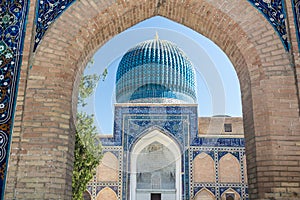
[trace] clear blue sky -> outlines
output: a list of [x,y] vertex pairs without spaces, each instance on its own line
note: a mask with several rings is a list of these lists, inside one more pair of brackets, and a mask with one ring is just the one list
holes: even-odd
[[83,109],[87,112],[95,115],[96,125],[100,134],[108,134],[112,133],[113,121],[113,114],[115,99],[115,76],[119,61],[126,51],[133,47],[138,43],[155,37],[156,31],[160,39],[169,40],[176,44],[185,52],[192,62],[195,68],[197,76],[198,116],[226,115],[235,116],[242,116],[241,99],[239,83],[235,70],[230,61],[220,48],[207,38],[184,26],[162,17],[153,17],[136,25],[116,36],[110,40],[98,50],[94,56],[94,65],[83,72],[86,74],[94,73],[101,74],[106,67],[109,71],[105,81],[99,81],[94,95],[88,99],[88,105]]

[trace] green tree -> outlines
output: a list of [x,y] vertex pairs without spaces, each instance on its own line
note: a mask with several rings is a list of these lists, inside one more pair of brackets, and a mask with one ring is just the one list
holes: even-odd
[[95,173],[95,169],[99,163],[102,157],[102,151],[100,142],[97,138],[96,133],[96,129],[94,125],[94,121],[93,116],[89,115],[85,113],[78,113],[77,116],[76,135],[74,156],[75,160],[74,163],[72,183],[73,195],[74,200],[83,200],[83,192],[86,190],[87,184],[92,178]]
[[[100,161],[102,157],[102,151],[101,144],[97,136],[96,128],[94,125],[94,115],[89,115],[84,112],[77,112],[76,129],[75,142],[74,159],[74,163],[72,183],[73,200],[83,200],[83,194],[86,189],[88,183],[92,178],[96,170],[95,170]],[[82,106],[82,107],[86,105],[85,100],[88,97],[92,94],[97,82],[99,81],[99,77],[94,74],[92,75],[86,75],[82,77],[79,87],[79,96],[78,105]]]
[[99,81],[100,77],[98,75],[94,74],[89,74],[91,75],[84,75],[81,80],[79,86],[78,104],[78,105],[83,107],[87,105],[86,104],[85,99],[87,98],[93,93],[98,81]]
[[[96,88],[97,83],[100,79],[100,77],[103,82],[105,80],[108,74],[108,71],[106,67],[100,76],[95,74],[84,75],[81,80],[79,86],[79,92],[78,101],[78,105],[82,107],[86,106],[86,104],[85,99],[89,97],[94,91],[95,86]],[[89,65],[92,65],[94,61],[91,61]]]

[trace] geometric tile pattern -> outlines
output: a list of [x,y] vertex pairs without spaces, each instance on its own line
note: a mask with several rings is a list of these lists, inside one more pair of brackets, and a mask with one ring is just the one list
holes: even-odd
[[122,58],[119,64],[116,76],[116,100],[118,103],[133,102],[138,99],[159,98],[172,98],[181,100],[190,103],[196,103],[195,80],[195,71],[191,62],[182,50],[175,44],[169,41],[157,39],[149,40],[140,43],[126,52],[126,53]]
[[[34,46],[34,52],[42,39],[50,25],[72,4],[76,1],[74,0],[38,0],[36,12],[36,32]],[[288,51],[290,47],[287,36],[287,32],[285,23],[286,15],[284,9],[284,0],[246,0],[249,2],[262,13],[273,27],[279,36],[283,44],[284,48]],[[299,12],[299,0],[292,0],[294,5],[294,12]],[[296,19],[294,20],[300,21]],[[299,20],[299,14],[298,17]],[[299,27],[298,25],[298,31]],[[299,30],[298,34],[299,35]]]
[[[222,194],[227,190],[231,189],[235,191],[240,195],[241,199],[247,200],[249,199],[248,192],[248,186],[245,180],[245,175],[244,164],[243,159],[245,155],[245,150],[244,146],[234,147],[227,147],[215,145],[216,146],[194,146],[190,147],[190,163],[192,163],[195,157],[199,154],[203,152],[211,156],[214,161],[215,166],[216,182],[212,183],[206,182],[208,183],[195,183],[191,184],[191,189],[190,187],[192,197],[194,197],[201,189],[206,188],[215,195],[216,199],[221,199]],[[242,179],[241,183],[219,183],[219,161],[225,154],[229,153],[235,156],[239,162],[241,169],[240,174],[241,172],[241,179]],[[230,140],[235,138],[230,138],[226,140],[230,146],[231,143]],[[193,175],[193,170],[191,167],[190,172],[190,177],[194,176]]]
[[51,24],[68,8],[71,4],[75,2],[75,0],[38,0],[36,12],[36,17],[35,21],[36,25],[36,32],[34,44],[34,51],[33,49],[34,53],[36,49],[42,38]]
[[[125,106],[115,106],[114,137],[102,139],[104,152],[110,152],[117,156],[120,164],[119,168],[120,172],[119,176],[118,183],[98,183],[95,177],[90,183],[88,189],[92,196],[96,197],[101,188],[109,187],[116,192],[119,200],[126,200],[127,198],[130,176],[128,167],[130,151],[137,140],[147,133],[154,129],[158,130],[177,141],[181,149],[182,155],[182,184],[184,199],[191,199],[198,192],[204,188],[210,191],[219,199],[226,190],[230,189],[236,191],[243,199],[248,200],[248,186],[245,180],[244,171],[244,164],[243,159],[245,155],[244,138],[236,138],[198,137],[197,133],[198,127],[198,123],[197,106],[179,106],[165,105],[151,106],[141,105],[137,106],[133,104]],[[192,169],[194,157],[203,152],[207,153],[214,161],[216,173],[216,182],[212,183],[192,183],[193,169]],[[219,168],[219,160],[228,153],[232,155],[238,160],[240,167],[240,172],[241,182],[237,183],[220,183],[218,178]]]
[[119,199],[121,199],[122,183],[122,171],[123,161],[122,154],[123,156],[122,148],[120,147],[113,147],[103,146],[103,154],[107,152],[110,152],[114,154],[118,159],[118,173],[119,171],[118,178],[119,182],[98,182],[97,179],[96,175],[94,175],[93,180],[88,183],[87,188],[87,189],[93,198],[97,197],[98,193],[104,188],[108,187],[114,191]]
[[215,147],[213,146],[222,147],[240,147],[245,145],[245,143],[244,138],[218,138],[214,137],[210,138],[206,137],[205,138],[199,137],[200,138],[196,138],[191,142],[191,146],[206,146]]
[[260,11],[273,27],[279,36],[286,50],[289,51],[290,47],[290,46],[287,35],[286,18],[284,0],[248,0],[252,5]]
[[[134,139],[138,137],[138,134],[141,134],[151,127],[155,127],[160,128],[180,141],[184,141],[186,136],[182,132],[189,128],[191,134],[190,138],[195,138],[197,134],[197,106],[137,106],[128,106],[124,107],[116,106],[115,109],[114,132],[113,138],[105,138],[101,140],[102,144],[105,146],[122,146],[125,138],[126,145],[124,150],[130,149],[131,146],[134,141]],[[188,127],[185,126],[186,122],[185,120],[189,120],[191,122]],[[125,124],[123,120],[127,120]]]
[[[115,106],[114,137],[109,139],[109,138],[102,139],[101,141],[106,151],[110,148],[118,148],[122,149],[123,157],[119,159],[120,163],[124,163],[120,171],[122,171],[123,175],[119,180],[118,186],[122,185],[122,195],[118,189],[118,198],[124,200],[127,198],[128,184],[130,177],[128,166],[126,163],[129,163],[128,153],[132,148],[136,141],[144,135],[144,134],[156,129],[177,141],[181,149],[182,155],[182,169],[183,173],[182,180],[183,193],[186,199],[188,199],[190,195],[189,188],[190,190],[189,173],[189,153],[187,149],[189,145],[190,138],[195,138],[197,134],[197,124],[198,120],[197,113],[197,106],[141,106],[136,106]],[[103,184],[101,183],[91,183],[89,188],[96,184]],[[111,149],[112,153],[115,150]],[[94,191],[95,195],[97,195]]]
[[0,199],[3,199],[4,193],[5,183],[9,153],[13,119],[16,101],[17,89],[19,81],[19,76],[22,60],[26,21],[29,7],[29,1],[25,0],[19,0],[17,1],[10,0],[6,1],[0,1],[0,195]]
[[121,144],[123,148],[123,179],[122,199],[126,200],[126,196],[129,187],[128,182],[130,179],[130,174],[126,173],[130,170],[125,163],[129,163],[128,152],[130,152],[135,142],[145,134],[154,129],[158,129],[163,133],[172,138],[178,143],[181,148],[182,156],[182,163],[184,175],[182,176],[183,195],[186,195],[187,200],[189,196],[189,165],[188,152],[185,148],[189,146],[189,138],[197,136],[197,106],[127,106],[125,107],[115,107],[116,111],[121,116],[115,116],[115,122],[116,126],[114,132],[116,135],[120,134],[122,139]]
[[[34,52],[42,39],[45,33],[49,27],[69,6],[75,2],[75,0],[38,0],[36,12],[36,17],[35,21],[36,25],[36,29],[34,47]],[[286,15],[284,6],[284,0],[246,0],[249,2],[262,13],[269,22],[273,27],[279,36],[286,50],[288,51],[290,47],[289,42],[287,36],[287,28],[285,23]],[[299,0],[292,0],[294,7],[294,12],[298,12],[298,19],[295,15],[295,20],[299,21]],[[299,34],[299,22],[298,24],[298,36]]]
[[292,5],[294,14],[295,24],[296,32],[298,43],[299,53],[300,51],[300,0],[292,0]]

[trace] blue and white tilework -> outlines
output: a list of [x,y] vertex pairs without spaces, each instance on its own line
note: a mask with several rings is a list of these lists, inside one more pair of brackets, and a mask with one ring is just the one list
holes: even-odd
[[[191,195],[194,196],[203,188],[207,189],[215,195],[216,199],[221,199],[222,194],[227,190],[231,189],[237,192],[243,200],[249,200],[248,190],[248,186],[245,179],[245,175],[244,164],[243,159],[245,155],[245,149],[243,143],[239,146],[231,147],[232,142],[230,140],[236,138],[226,138],[226,142],[228,146],[222,144],[221,146],[217,143],[212,146],[190,146],[190,162],[192,163],[196,156],[201,153],[204,152],[210,156],[211,156],[214,161],[216,173],[216,182],[212,183],[208,182],[209,183],[191,183]],[[229,153],[236,157],[240,164],[241,168],[241,183],[223,183],[219,182],[219,175],[218,171],[219,161],[222,157]],[[190,168],[190,176],[192,177],[194,172]]]
[[175,44],[169,41],[156,38],[156,39],[144,41],[127,51],[125,55],[121,59],[116,76],[116,100],[118,103],[133,102],[145,100],[141,102],[149,102],[150,98],[161,99],[177,99],[189,103],[196,103],[195,71],[190,60],[187,57],[183,51]]
[[38,2],[36,12],[36,21],[35,19],[36,27],[36,31],[33,51],[35,51],[38,45],[41,41],[44,35],[52,23],[67,9],[70,5],[76,1],[77,0],[37,0]]
[[296,32],[298,43],[299,53],[300,51],[300,0],[292,0],[292,4],[294,15]]
[[[126,200],[128,192],[128,181],[130,178],[130,174],[128,174],[129,153],[136,141],[151,130],[158,130],[177,141],[182,151],[182,175],[183,199],[189,199],[202,189],[206,188],[219,199],[225,191],[229,189],[236,191],[243,199],[248,200],[248,186],[244,179],[244,167],[243,158],[245,154],[244,142],[244,138],[229,138],[223,137],[219,138],[213,137],[198,137],[198,127],[197,106],[181,106],[163,105],[149,106],[141,105],[137,106],[128,104],[128,106],[115,106],[115,127],[114,131],[115,135],[112,139],[102,139],[103,147],[111,148],[113,147],[122,149],[123,156],[119,158],[123,164],[120,168],[123,174],[119,180],[118,186],[122,189],[118,190],[119,199]],[[216,183],[192,183],[193,172],[191,167],[196,156],[203,152],[207,153],[215,162],[216,178]],[[239,162],[241,166],[241,173],[242,183],[220,183],[218,179],[218,163],[221,158],[228,153],[232,154]],[[120,190],[122,191],[120,196]]]
[[110,146],[104,146],[103,149],[103,154],[107,152],[109,152],[115,155],[118,160],[119,164],[119,170],[118,168],[119,174],[119,180],[121,181],[115,182],[99,182],[98,183],[96,174],[94,175],[93,180],[88,183],[87,190],[90,194],[91,196],[96,197],[100,191],[104,188],[108,187],[114,191],[119,199],[121,199],[122,183],[122,171],[123,161],[122,163],[123,157],[122,147]]
[[[189,196],[189,164],[188,153],[186,149],[189,145],[189,136],[192,135],[195,137],[197,133],[197,106],[139,106],[117,107],[115,109],[116,116],[114,133],[118,135],[116,138],[120,138],[122,140],[115,144],[121,144],[124,152],[123,159],[123,163],[128,163],[128,152],[130,152],[132,147],[139,138],[153,129],[158,129],[162,132],[175,140],[179,145],[181,147],[183,164],[183,185],[184,190],[183,195]],[[127,173],[123,173],[123,180],[122,199],[125,200],[128,186],[129,174]],[[123,165],[123,172],[128,172],[128,165]]]
[[190,138],[195,138],[197,135],[198,120],[197,113],[197,105],[185,106],[170,106],[166,105],[164,106],[115,106],[115,115],[114,136],[110,139],[102,139],[102,143],[104,147],[117,147],[123,149],[123,156],[122,160],[123,164],[122,169],[123,174],[119,184],[122,184],[122,200],[126,200],[128,189],[128,181],[130,178],[130,174],[126,173],[129,171],[128,166],[128,152],[130,152],[133,146],[137,141],[141,137],[152,130],[159,130],[168,136],[173,138],[180,146],[182,153],[182,183],[183,191],[182,195],[187,199],[190,195],[189,189],[190,191],[189,156],[189,152],[188,150]]
[[[36,17],[36,32],[35,37],[34,52],[39,44],[48,28],[70,5],[77,0],[38,0],[37,10]],[[248,0],[254,7],[261,11],[261,12],[266,18],[273,27],[278,34],[286,50],[289,50],[289,42],[287,36],[286,23],[285,25],[286,15],[284,9],[284,0]],[[299,11],[299,0],[293,0],[294,8],[295,8],[295,12]],[[295,18],[296,22],[300,18]]]
[[287,34],[286,19],[284,0],[248,0],[251,4],[261,12],[273,27],[279,36],[286,50],[289,51],[290,47],[290,45]]
[[25,34],[25,29],[28,12],[29,1],[25,0],[9,0],[0,2],[0,195],[0,199],[3,199],[7,167],[8,157],[9,153],[13,118],[16,101],[17,90],[22,59]]

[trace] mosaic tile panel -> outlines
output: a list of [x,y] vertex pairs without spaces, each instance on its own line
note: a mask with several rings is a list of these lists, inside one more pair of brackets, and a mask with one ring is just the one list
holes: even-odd
[[6,175],[10,144],[14,110],[15,106],[20,69],[22,60],[26,23],[28,12],[29,0],[8,0],[6,1],[0,1],[0,77],[0,168],[0,199],[3,199]]
[[240,187],[230,187],[226,186],[228,187],[221,187],[219,188],[220,194],[221,197],[222,195],[225,191],[229,189],[233,189],[235,191],[241,196],[242,196],[242,191]]
[[195,159],[195,156],[196,158],[199,154],[203,153],[206,153],[208,155],[213,159],[214,159],[214,152],[212,151],[199,150],[193,151],[192,157],[193,156],[192,158]]
[[87,188],[92,197],[96,199],[96,198],[98,194],[103,188],[108,187],[112,189],[116,194],[119,200],[121,199],[122,191],[122,179],[123,157],[123,152],[122,147],[114,146],[103,146],[103,154],[107,152],[109,152],[115,155],[119,162],[119,167],[118,172],[119,170],[119,175],[118,182],[98,182],[96,174],[94,176],[92,180],[88,183]]
[[96,186],[96,197],[100,191],[105,188],[108,187],[111,189],[118,195],[118,186]]
[[220,147],[237,147],[244,146],[245,144],[244,138],[209,138],[197,137],[193,139],[191,143],[191,146],[203,146]]
[[175,44],[169,41],[156,38],[156,39],[144,41],[138,44],[127,52],[122,58],[119,64],[116,76],[116,101],[119,103],[130,102],[138,99],[161,98],[172,98],[181,100],[190,103],[196,103],[195,78],[195,71],[191,62],[181,49]]
[[131,148],[138,138],[142,137],[142,135],[152,130],[158,130],[173,138],[181,146],[182,154],[182,183],[183,191],[182,195],[184,199],[188,199],[190,194],[189,187],[190,189],[190,176],[189,171],[190,167],[188,145],[189,147],[189,137],[193,138],[197,137],[198,123],[197,110],[197,106],[168,106],[164,105],[156,106],[133,106],[124,107],[120,106],[115,106],[115,113],[114,136],[111,138],[102,139],[102,144],[106,150],[113,147],[123,149],[123,159],[122,163],[124,163],[122,172],[123,174],[120,185],[122,185],[120,190],[122,194],[121,198],[125,200],[127,195],[126,194],[128,190],[128,181],[130,178],[130,174],[126,173],[130,170],[128,165]]
[[93,188],[90,186],[87,186],[87,190],[91,195],[93,191]]
[[[71,5],[77,0],[38,0],[36,15],[36,32],[35,37],[34,52],[51,24]],[[287,37],[287,30],[285,23],[286,15],[284,11],[284,0],[246,0],[249,2],[263,14],[269,22],[274,28],[278,34],[286,50],[289,50],[289,43]],[[298,17],[294,17],[298,25],[298,37],[299,35],[299,4],[299,0],[292,0],[294,7],[294,11],[296,12]]]
[[218,160],[219,160],[225,155],[229,153],[233,155],[235,157],[240,161],[240,157],[239,152],[237,152],[231,151],[233,152],[225,151],[220,151],[218,154]]
[[[159,130],[161,131],[178,142],[182,152],[182,186],[183,188],[182,193],[183,199],[188,199],[190,194],[189,190],[190,186],[189,175],[189,170],[190,166],[189,159],[189,152],[184,148],[189,146],[189,137],[196,137],[197,133],[197,106],[173,106],[161,105],[159,106],[139,106],[117,107],[115,109],[115,128],[114,133],[123,135],[115,138],[121,138],[123,149],[124,150],[123,163],[129,163],[129,159],[131,149],[135,142],[145,134],[152,130]],[[128,190],[128,184],[127,180],[130,180],[130,174],[126,173],[130,170],[128,165],[123,165],[123,185],[122,192],[123,190],[122,199],[126,200],[126,193]],[[120,127],[122,131],[119,132]],[[122,116],[117,116],[119,114]]]
[[35,36],[34,49],[33,51],[35,51],[38,45],[41,41],[44,35],[52,23],[67,9],[70,5],[76,1],[77,0],[38,0],[38,2],[36,12],[36,21],[35,19],[36,27],[36,32]]
[[183,154],[182,164],[185,166],[182,169],[183,176],[182,178],[183,182],[182,195],[183,199],[189,199],[191,195],[190,192],[190,176],[189,171],[191,162],[190,164],[189,159],[189,151],[185,151],[184,156]]
[[[199,191],[203,189],[206,189],[210,191],[211,193],[212,191],[212,194],[216,195],[216,191],[215,187],[209,187],[210,185],[205,186],[203,185],[199,186],[195,186],[194,188],[194,191],[193,196],[196,196]],[[212,183],[211,185],[213,185]]]
[[[180,141],[183,141],[183,132],[188,131],[185,129],[190,129],[190,138],[196,138],[198,128],[197,119],[197,107],[195,106],[187,107],[189,106],[135,106],[121,107],[115,106],[114,134],[112,138],[105,138],[100,140],[104,146],[121,146],[125,135],[128,139],[129,145],[123,148],[130,148],[132,143],[137,136],[148,129],[152,127],[156,127],[161,129],[172,134],[176,138]],[[191,122],[188,127],[183,124],[188,120]],[[123,130],[124,126],[128,129]],[[127,123],[123,123],[125,119]]]
[[284,6],[284,0],[248,0],[252,5],[260,11],[273,27],[278,34],[284,46],[287,51],[290,49],[290,46],[287,35],[287,28],[285,23],[286,19],[286,15]]
[[[117,106],[115,110],[115,134],[121,135],[117,137],[117,144],[121,145],[117,148],[123,148],[123,152],[122,181],[119,183],[120,191],[122,191],[121,199],[125,200],[128,189],[128,181],[130,178],[130,174],[126,173],[130,170],[128,164],[130,157],[129,151],[137,139],[141,137],[143,133],[151,131],[153,129],[157,129],[174,138],[181,146],[182,150],[182,185],[183,189],[182,198],[187,199],[197,194],[201,189],[205,188],[212,192],[219,199],[226,189],[231,189],[237,192],[242,198],[247,200],[248,198],[247,184],[244,179],[244,168],[242,160],[245,154],[244,142],[244,138],[227,138],[205,137],[197,137],[197,112],[196,107],[172,106],[133,106],[135,105],[126,107]],[[215,163],[216,177],[216,182],[212,183],[193,183],[191,177],[193,177],[193,159],[202,152],[204,152],[210,156],[211,156]],[[219,183],[219,160],[228,153],[229,153],[236,157],[241,166],[241,183]],[[113,140],[112,138],[109,144],[113,144]],[[183,128],[185,127],[190,127],[187,129]]]
[[297,38],[299,51],[300,53],[300,0],[292,0],[292,4],[294,15],[295,25]]
[[[190,188],[191,192],[191,193],[194,197],[201,189],[205,188],[212,192],[216,197],[218,199],[220,199],[223,193],[228,189],[232,189],[238,193],[242,198],[243,199],[247,200],[249,199],[248,194],[248,186],[244,179],[244,168],[242,160],[244,155],[245,155],[245,147],[242,145],[237,148],[238,147],[226,147],[220,146],[222,147],[208,146],[191,146],[190,149],[190,161],[191,165],[192,163],[195,158],[199,153],[204,152],[213,157],[213,159],[215,162],[216,178],[216,182],[212,183],[192,183]],[[227,153],[231,153],[233,155],[239,160],[241,167],[242,182],[240,183],[220,183],[219,181],[218,172],[219,164],[218,162],[221,157],[227,154]],[[190,177],[194,176],[193,175],[193,171],[194,170],[190,169]]]
[[124,138],[127,142],[127,146],[124,146],[125,150],[130,150],[137,139],[142,137],[142,135],[147,133],[152,130],[157,129],[169,136],[169,137],[176,138],[181,146],[182,150],[185,147],[181,145],[188,145],[188,136],[187,132],[188,128],[188,124],[182,121],[187,121],[187,116],[174,116],[166,121],[166,116],[152,116],[150,117],[130,116],[126,116],[125,119],[128,123],[125,123]]

